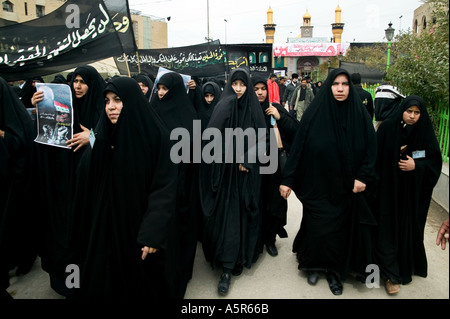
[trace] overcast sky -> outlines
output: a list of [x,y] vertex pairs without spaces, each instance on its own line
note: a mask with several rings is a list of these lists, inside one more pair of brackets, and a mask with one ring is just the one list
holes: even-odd
[[303,16],[307,9],[311,16],[311,23],[314,27],[313,32],[313,37],[321,37],[330,39],[332,37],[331,24],[335,22],[335,10],[338,4],[342,10],[342,22],[345,24],[341,42],[380,42],[385,41],[384,30],[388,27],[388,23],[392,22],[396,35],[399,30],[405,31],[412,29],[413,11],[424,3],[420,0],[271,0],[133,0],[128,0],[130,8],[140,11],[145,14],[163,18],[172,17],[168,23],[168,34],[169,47],[187,46],[205,42],[208,35],[208,1],[209,3],[209,37],[215,40],[219,39],[222,43],[234,44],[243,43],[258,43],[265,42],[265,35],[263,25],[267,23],[267,11],[270,6],[274,12],[274,23],[276,24],[275,43],[285,43],[288,37],[297,37],[300,33],[300,27],[303,23]]

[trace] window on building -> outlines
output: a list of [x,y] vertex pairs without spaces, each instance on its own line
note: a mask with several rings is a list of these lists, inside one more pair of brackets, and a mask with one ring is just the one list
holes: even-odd
[[25,15],[28,15],[28,11],[27,2],[24,3]]
[[36,5],[36,17],[43,17],[45,14],[45,7],[40,5]]
[[8,12],[14,12],[14,6],[12,2],[8,1],[3,1],[2,3],[3,11]]
[[423,16],[422,21],[423,22],[422,24],[424,31],[426,29],[427,25],[426,16]]
[[416,33],[417,35],[418,31],[418,23],[417,18],[414,22],[414,33]]

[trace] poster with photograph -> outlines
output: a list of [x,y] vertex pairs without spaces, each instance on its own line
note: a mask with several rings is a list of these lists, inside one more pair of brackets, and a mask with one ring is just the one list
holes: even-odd
[[[153,89],[151,95],[152,96],[153,94],[157,94],[158,89],[157,86],[160,79],[163,75],[170,72],[174,72],[174,71],[161,67],[159,67],[157,75],[154,82]],[[179,73],[183,79],[187,94],[189,91],[188,83],[191,79],[191,76],[189,75],[181,74]],[[150,99],[151,101],[151,96]]]
[[35,142],[63,148],[70,149],[65,142],[73,138],[73,116],[72,93],[70,88],[71,87],[65,84],[47,83],[36,83],[36,90],[44,92],[44,98],[41,102],[37,103],[36,119],[38,132]]

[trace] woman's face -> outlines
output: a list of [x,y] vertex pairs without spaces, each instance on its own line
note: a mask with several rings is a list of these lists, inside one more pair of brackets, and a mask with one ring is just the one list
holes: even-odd
[[162,84],[158,84],[158,98],[161,100],[164,96],[169,90],[166,86]]
[[244,82],[243,81],[238,79],[238,80],[233,81],[232,86],[233,89],[237,95],[237,98],[240,99],[244,94],[247,88]]
[[346,75],[342,74],[336,77],[332,84],[332,91],[334,98],[338,101],[344,101],[348,99],[350,89],[349,80]]
[[149,89],[148,85],[147,87],[143,82],[138,82],[139,85],[144,95],[147,94],[147,93]]
[[419,107],[414,105],[415,106],[411,106],[404,111],[403,114],[403,120],[406,124],[411,125],[413,125],[417,123],[420,117],[421,113]]
[[107,92],[107,93],[105,97],[105,112],[112,124],[116,124],[118,120],[120,114],[123,107],[123,105],[122,101],[119,96],[115,95],[117,94],[113,92]]
[[257,83],[254,87],[255,92],[258,98],[258,100],[261,104],[262,103],[266,100],[268,92],[267,91],[266,85],[262,83]]
[[84,80],[81,76],[77,74],[73,82],[73,85],[75,93],[76,98],[81,98],[86,94],[88,90],[88,86]]
[[214,95],[211,93],[205,93],[204,97],[206,102],[208,103],[206,104],[210,104],[212,103],[214,99]]

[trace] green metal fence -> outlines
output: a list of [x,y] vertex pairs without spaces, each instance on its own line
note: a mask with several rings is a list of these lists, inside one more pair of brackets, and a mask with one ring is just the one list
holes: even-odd
[[[444,162],[449,163],[449,106],[442,102],[439,102],[437,107],[439,119],[438,135],[438,139],[439,143],[442,153],[442,157]],[[375,99],[375,93],[376,89],[379,85],[378,84],[374,85],[369,85],[363,84],[362,87],[371,94],[373,99]]]
[[449,163],[449,105],[445,105],[445,103],[439,102],[438,106],[439,114],[439,134],[438,139],[439,143],[442,153],[442,157],[444,162]]

